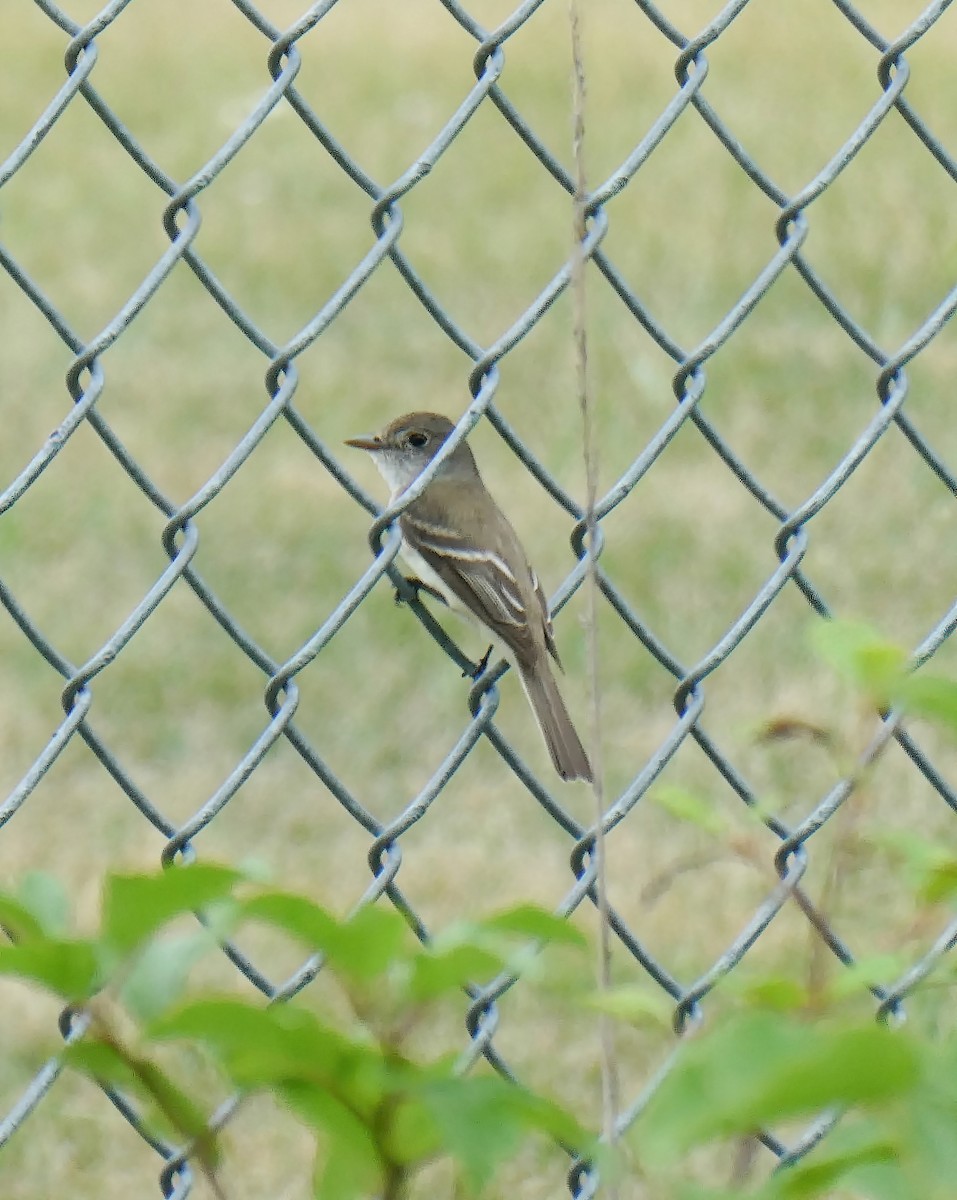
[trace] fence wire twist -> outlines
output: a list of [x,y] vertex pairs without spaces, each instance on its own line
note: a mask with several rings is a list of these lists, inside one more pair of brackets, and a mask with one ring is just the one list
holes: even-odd
[[[673,362],[674,408],[597,504],[597,544],[587,545],[585,513],[495,407],[500,364],[538,324],[571,281],[571,256],[492,345],[481,345],[454,319],[403,249],[403,199],[415,191],[479,112],[494,108],[568,199],[569,229],[574,181],[505,89],[507,42],[542,9],[545,0],[526,0],[497,28],[487,31],[457,0],[442,0],[435,19],[453,19],[474,41],[474,85],[425,150],[389,184],[374,181],[297,89],[301,40],[327,17],[337,0],[314,4],[286,30],[275,27],[250,0],[231,0],[236,10],[260,34],[270,81],[250,114],[190,179],[178,183],[140,144],[95,85],[100,48],[131,0],[115,0],[83,26],[50,0],[34,2],[67,37],[66,80],[0,167],[0,188],[44,149],[44,140],[73,105],[88,105],[145,178],[168,198],[162,220],[169,244],[126,301],[95,336],[86,341],[2,242],[0,262],[25,303],[41,314],[74,356],[65,379],[73,407],[0,496],[0,515],[20,502],[84,423],[93,429],[115,462],[166,520],[161,541],[169,562],[121,626],[83,663],[70,662],[1,579],[0,601],[26,640],[63,680],[63,717],[47,744],[0,806],[2,837],[16,839],[16,816],[68,745],[80,738],[136,809],[164,837],[163,863],[196,856],[199,836],[233,799],[281,738],[292,745],[329,794],[368,835],[371,879],[358,904],[385,899],[400,908],[423,941],[430,933],[400,882],[403,836],[419,822],[481,738],[489,740],[519,782],[570,838],[572,885],[554,907],[566,916],[595,899],[594,828],[581,824],[511,746],[495,723],[503,667],[480,677],[468,690],[469,721],[422,791],[390,823],[382,824],[343,783],[295,720],[300,701],[298,674],[322,654],[385,575],[422,623],[460,668],[471,665],[397,570],[399,504],[381,510],[349,474],[349,465],[296,408],[297,358],[319,339],[378,270],[391,263],[432,322],[473,363],[467,379],[471,397],[454,434],[457,442],[486,420],[569,518],[576,564],[552,599],[558,613],[584,583],[590,553],[601,556],[605,540],[602,522],[626,501],[683,427],[692,427],[774,523],[777,565],[716,642],[693,664],[682,663],[637,612],[598,556],[597,581],[611,611],[672,678],[675,720],[657,748],[603,814],[602,832],[613,836],[689,738],[776,839],[777,884],[705,972],[681,981],[613,906],[609,921],[622,953],[672,998],[677,1034],[702,1017],[707,994],[743,959],[789,901],[796,903],[837,961],[851,966],[856,956],[803,886],[812,838],[851,796],[865,772],[894,740],[943,804],[957,811],[957,794],[893,710],[877,720],[871,741],[852,768],[794,826],[765,811],[744,770],[706,726],[706,681],[748,637],[786,589],[797,589],[813,614],[831,616],[830,603],[803,566],[812,524],[892,425],[897,427],[927,469],[953,495],[956,477],[905,410],[909,365],[940,333],[957,306],[955,286],[898,347],[884,347],[857,321],[805,255],[813,206],[894,113],[952,182],[957,182],[957,162],[908,100],[908,52],[933,33],[950,0],[933,3],[889,42],[846,0],[831,0],[856,37],[872,49],[878,87],[871,109],[820,171],[793,195],[783,190],[748,152],[705,93],[710,51],[750,1],[733,0],[691,37],[648,0],[635,0],[646,24],[674,46],[675,93],[632,151],[587,196],[584,256],[630,316]],[[251,458],[276,422],[286,422],[351,501],[371,514],[372,563],[310,639],[285,661],[275,661],[242,626],[197,569],[198,517]],[[281,346],[273,342],[201,257],[196,246],[203,196],[280,105],[292,110],[313,140],[314,154],[327,156],[365,195],[374,238],[368,251],[310,320]],[[92,723],[96,679],[113,664],[179,581],[186,583],[223,632],[263,676],[267,723],[218,789],[182,824],[165,816]],[[872,416],[825,479],[795,508],[780,502],[702,412],[706,364],[739,330],[784,274],[795,276],[871,365],[877,400]],[[182,505],[164,495],[97,406],[108,384],[102,357],[183,263],[266,362],[266,405],[218,470]],[[615,217],[615,203],[680,119],[692,110],[775,210],[777,249],[715,326],[695,346],[681,346],[643,302],[603,244]],[[483,1058],[506,1077],[513,1071],[496,1044],[500,998],[516,981],[500,977],[472,991],[466,1015],[470,1065]],[[957,942],[957,921],[952,921],[898,979],[872,987],[876,1016],[902,1015],[905,999]],[[148,1133],[136,1108],[120,1093],[103,1088],[111,1101],[161,1158],[160,1188],[165,1197],[186,1197],[193,1183],[188,1154]],[[292,998],[313,980],[321,965],[311,958],[286,979],[274,980],[235,945],[224,948],[235,967],[271,1002]],[[57,1083],[61,1067],[51,1059],[0,1121],[0,1149],[16,1133],[29,1137],[30,1117]],[[759,1138],[781,1165],[798,1160],[825,1136],[838,1117],[826,1113],[786,1140],[765,1129]],[[665,1063],[649,1067],[647,1083],[617,1116],[618,1130],[632,1128],[681,1047]],[[928,632],[911,656],[915,667],[929,661],[957,627],[956,604]],[[567,1182],[573,1197],[597,1195],[602,1180],[588,1163],[572,1163]],[[61,1028],[67,1042],[83,1034],[84,1021],[67,1014]],[[211,1117],[213,1127],[225,1125],[235,1108],[235,1097]]]

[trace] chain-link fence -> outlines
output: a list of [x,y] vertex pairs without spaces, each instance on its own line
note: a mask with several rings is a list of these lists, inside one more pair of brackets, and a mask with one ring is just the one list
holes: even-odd
[[[4,408],[2,530],[4,802],[0,806],[0,857],[8,878],[34,867],[62,874],[82,912],[103,869],[178,857],[262,856],[288,881],[343,909],[374,900],[399,905],[419,932],[508,898],[532,897],[585,924],[596,897],[592,795],[553,776],[511,674],[465,679],[459,627],[401,583],[395,507],[383,512],[366,462],[340,444],[412,408],[440,409],[457,419],[548,585],[568,674],[562,688],[587,729],[585,642],[575,621],[588,566],[569,318],[572,211],[569,20],[564,3],[341,2],[196,5],[116,0],[95,13],[21,0],[0,15]],[[861,850],[861,827],[952,835],[954,757],[930,730],[855,711],[806,649],[806,626],[832,614],[863,615],[945,668],[954,625],[952,342],[946,323],[957,306],[954,117],[948,94],[957,29],[946,0],[926,6],[733,0],[723,7],[609,0],[585,6],[588,342],[600,469],[599,626],[609,893],[617,977],[653,983],[672,999],[679,1035],[730,971],[827,959],[835,969],[893,947],[907,967],[861,998],[879,1017],[898,1012],[957,940],[957,922],[917,910],[890,858]],[[10,1053],[0,1084],[7,1195],[41,1196],[82,1178],[106,1197],[157,1178],[166,1197],[201,1189],[178,1149],[152,1138],[129,1102]],[[474,1059],[556,1091],[597,1125],[590,1027],[565,1014],[555,1026],[501,979],[462,1002]],[[271,1112],[236,1145],[246,1195],[304,1193],[293,1136]],[[318,987],[316,966],[262,943],[227,946],[220,983],[241,977],[271,1000]],[[621,1039],[622,1131],[634,1128],[673,1051],[664,1034],[638,1031]],[[526,1194],[600,1193],[598,1176],[559,1150],[522,1168]],[[827,1114],[804,1128],[760,1133],[771,1165],[806,1155],[837,1119]],[[57,1018],[4,991],[5,1045],[48,1030]],[[692,790],[718,815],[706,831],[648,800],[663,784]]]

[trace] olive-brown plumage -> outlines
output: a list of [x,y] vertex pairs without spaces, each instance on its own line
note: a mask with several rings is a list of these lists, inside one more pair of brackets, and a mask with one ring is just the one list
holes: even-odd
[[[513,528],[482,482],[471,450],[463,440],[440,467],[433,480],[398,518],[403,540],[402,554],[415,573],[451,606],[479,623],[503,646],[517,670],[557,772],[564,779],[592,779],[589,760],[568,713],[550,665],[549,656],[561,666],[544,593]],[[441,414],[423,412],[400,416],[376,436],[351,439],[346,443],[370,452],[396,499],[426,469],[455,427]]]

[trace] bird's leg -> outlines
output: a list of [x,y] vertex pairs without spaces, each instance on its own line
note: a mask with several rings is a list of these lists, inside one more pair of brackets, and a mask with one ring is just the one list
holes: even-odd
[[470,672],[464,669],[462,673],[463,678],[470,677],[475,680],[479,679],[487,668],[491,656],[494,649],[494,645],[489,645],[484,655],[475,666],[474,670]]
[[[421,592],[425,592],[433,598],[447,605],[445,598],[438,590],[416,577],[405,577],[405,582],[412,590],[417,601]],[[405,602],[398,587],[395,590],[395,603],[398,604]]]

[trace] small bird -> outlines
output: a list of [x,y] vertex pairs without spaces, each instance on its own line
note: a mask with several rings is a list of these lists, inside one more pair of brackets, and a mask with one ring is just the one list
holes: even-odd
[[[483,484],[470,447],[463,440],[444,463],[424,491],[398,518],[402,539],[401,555],[422,583],[454,609],[474,621],[502,645],[516,668],[556,770],[563,780],[593,779],[589,761],[560,693],[548,657],[561,666],[545,596],[514,529]],[[451,421],[438,413],[418,412],[397,417],[379,434],[348,439],[346,444],[369,452],[391,491],[390,503],[395,501],[427,467],[455,428]]]

